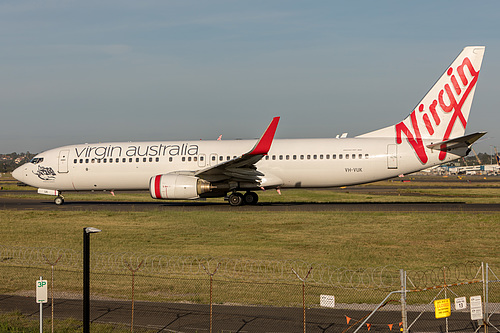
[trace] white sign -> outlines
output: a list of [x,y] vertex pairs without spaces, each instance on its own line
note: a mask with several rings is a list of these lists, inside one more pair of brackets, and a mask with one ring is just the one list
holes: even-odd
[[320,306],[325,307],[335,308],[335,297],[332,295],[320,295]]
[[466,297],[458,297],[460,298],[455,298],[455,310],[461,310],[466,309],[467,306]]
[[479,320],[483,319],[481,296],[473,296],[471,297],[470,298],[470,306],[471,320]]
[[47,280],[37,280],[36,283],[36,297],[37,303],[46,303],[48,302],[47,297],[48,294],[47,289],[48,289],[47,284]]

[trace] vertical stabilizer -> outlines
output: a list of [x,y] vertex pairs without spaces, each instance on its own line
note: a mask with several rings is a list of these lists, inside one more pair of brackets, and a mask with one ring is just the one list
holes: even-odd
[[405,139],[411,142],[423,139],[432,139],[443,141],[464,135],[479,73],[485,49],[485,46],[470,46],[465,48],[453,62],[406,119],[392,126],[358,136],[359,137],[395,137],[398,143]]
[[[453,62],[406,119],[394,125],[372,132],[357,137],[377,137],[394,138],[397,144],[408,143],[415,152],[422,164],[426,164],[428,160],[426,144],[424,140],[431,143],[436,142],[446,142],[451,139],[462,137],[466,128],[478,77],[485,49],[485,46],[470,46],[465,48]],[[446,158],[447,145],[443,144],[440,148],[439,158],[442,162]]]

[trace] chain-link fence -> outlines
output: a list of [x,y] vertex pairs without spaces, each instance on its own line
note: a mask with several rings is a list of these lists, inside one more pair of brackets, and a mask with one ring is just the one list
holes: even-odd
[[[496,332],[498,318],[497,298],[500,297],[498,280],[491,269],[479,263],[471,263],[423,272],[406,272],[394,267],[386,267],[355,270],[293,261],[252,260],[213,258],[171,257],[150,255],[105,253],[91,253],[91,320],[94,326],[99,323],[120,323],[136,331],[167,332],[387,332],[393,331],[424,332]],[[48,280],[50,301],[45,306],[44,316],[60,319],[69,317],[82,320],[82,254],[76,251],[50,248],[33,248],[0,246],[0,272],[3,282],[0,286],[0,312],[19,310],[38,319],[38,306],[35,302],[35,281],[41,276]],[[450,317],[436,320],[434,300],[465,297],[468,301],[475,296],[481,296],[483,316],[491,326],[485,327],[482,320],[471,320],[470,305],[453,311]]]

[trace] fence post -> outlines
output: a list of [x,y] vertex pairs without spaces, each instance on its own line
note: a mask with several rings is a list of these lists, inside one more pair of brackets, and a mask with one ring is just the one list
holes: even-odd
[[126,263],[128,268],[132,273],[132,296],[131,315],[131,332],[133,332],[134,326],[134,299],[135,281],[135,274],[140,268],[144,261],[144,260],[141,261],[138,266],[134,269],[133,270],[129,263],[125,260]]
[[[446,266],[444,266],[443,268],[443,272],[444,290],[444,296],[446,300],[447,298],[447,292],[448,286],[447,288],[446,273]],[[446,329],[446,333],[450,332],[449,331],[449,321],[447,316],[445,319]]]
[[213,314],[212,307],[212,288],[213,276],[215,275],[221,264],[220,262],[219,262],[214,272],[212,273],[210,273],[204,265],[202,265],[207,274],[210,276],[210,325],[209,332],[212,333]]
[[54,331],[54,267],[58,262],[61,259],[62,255],[59,255],[59,256],[55,262],[50,262],[47,257],[43,254],[42,254],[47,263],[47,264],[51,265],[51,332],[53,333]]
[[406,296],[406,273],[407,272],[402,269],[400,269],[401,290],[401,301],[402,321],[402,327],[403,333],[407,333],[407,317]]
[[308,272],[305,277],[306,278],[301,278],[297,272],[292,268],[293,273],[295,274],[300,281],[302,281],[303,301],[303,332],[306,333],[306,315],[305,296],[305,282],[307,279],[313,268],[312,266],[311,266]]
[[484,303],[484,312],[483,316],[484,330],[485,333],[488,333],[489,321],[488,310],[488,306],[489,298],[488,300],[489,288],[489,267],[488,263],[486,263],[485,272],[485,276]]

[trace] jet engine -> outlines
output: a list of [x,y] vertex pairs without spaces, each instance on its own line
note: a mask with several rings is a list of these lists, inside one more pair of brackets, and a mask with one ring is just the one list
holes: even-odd
[[194,176],[173,174],[164,174],[162,175],[157,175],[151,178],[149,188],[152,198],[159,199],[197,199],[202,194],[211,191],[212,187],[209,182]]

